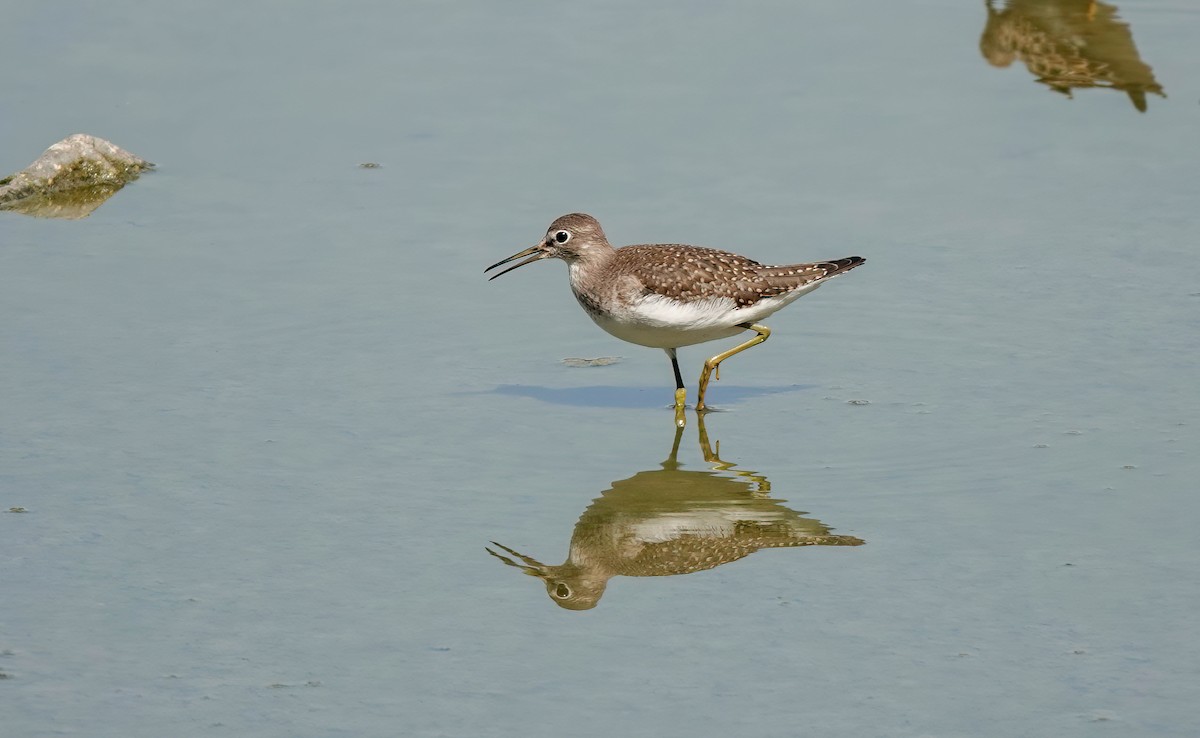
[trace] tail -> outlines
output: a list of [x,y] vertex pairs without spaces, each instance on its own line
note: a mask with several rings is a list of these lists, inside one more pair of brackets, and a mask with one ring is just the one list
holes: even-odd
[[865,259],[857,256],[852,256],[845,258],[827,261],[800,264],[758,267],[756,271],[761,276],[771,280],[778,280],[780,286],[786,286],[791,289],[827,279],[839,275],[865,263]]
[[829,278],[848,271],[865,263],[866,259],[858,256],[851,256],[840,259],[833,260],[826,262],[820,262],[813,265],[827,270],[824,278]]

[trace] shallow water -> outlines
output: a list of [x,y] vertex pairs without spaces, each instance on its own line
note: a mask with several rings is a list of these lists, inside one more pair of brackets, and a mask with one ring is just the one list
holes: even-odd
[[[875,1],[701,9],[688,4],[427,3],[330,6],[248,2],[220,10],[63,3],[9,9],[0,39],[12,59],[38,59],[0,83],[0,174],[20,170],[50,144],[76,131],[102,136],[159,165],[79,222],[0,214],[0,511],[0,554],[0,714],[11,735],[163,736],[618,735],[1195,736],[1200,654],[1191,635],[1196,609],[1199,296],[1194,264],[1200,9],[1167,1],[1123,4],[1080,15],[1078,2],[996,4],[939,2],[905,5]],[[674,444],[670,366],[662,352],[622,344],[594,327],[569,295],[561,264],[536,264],[487,284],[482,268],[538,240],[554,216],[580,209],[598,217],[615,243],[678,241],[729,248],[768,263],[865,255],[868,263],[771,318],[772,340],[729,361],[710,390],[707,453],[694,414],[678,443],[679,481],[736,486],[743,501],[765,479],[771,504],[866,544],[765,550],[685,576],[614,576],[594,609],[557,608],[541,583],[487,554],[494,541],[551,566],[565,560],[579,518],[623,484],[661,472]],[[1147,111],[1122,89],[1052,90],[1012,48],[1069,51],[1048,38],[1053,29],[1111,55],[1105,68],[1135,69]],[[731,341],[680,350],[693,389],[703,358]],[[612,356],[618,363],[574,368],[562,358]],[[1151,89],[1128,44],[1167,97]]]

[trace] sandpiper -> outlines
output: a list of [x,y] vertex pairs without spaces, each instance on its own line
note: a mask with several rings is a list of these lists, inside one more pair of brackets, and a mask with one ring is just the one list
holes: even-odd
[[555,219],[540,242],[485,269],[485,273],[519,258],[530,257],[489,278],[493,279],[526,264],[549,258],[560,258],[568,263],[570,284],[575,297],[594,322],[610,334],[631,343],[665,350],[671,361],[677,388],[675,394],[676,423],[683,424],[686,393],[676,354],[677,348],[733,336],[747,329],[756,333],[752,339],[705,360],[699,383],[697,412],[706,412],[705,395],[710,376],[719,380],[719,364],[733,355],[765,341],[771,331],[759,322],[830,279],[862,264],[866,260],[857,256],[818,262],[771,267],[727,251],[679,244],[634,245],[613,249],[596,218],[577,212]]

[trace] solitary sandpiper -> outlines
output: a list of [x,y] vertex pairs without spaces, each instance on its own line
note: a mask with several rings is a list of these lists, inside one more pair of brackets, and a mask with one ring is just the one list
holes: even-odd
[[614,336],[639,345],[664,349],[670,358],[676,382],[675,403],[677,425],[683,424],[686,393],[676,354],[677,348],[732,336],[749,329],[757,334],[752,339],[706,360],[699,381],[697,411],[706,412],[705,395],[710,376],[719,380],[719,364],[733,355],[765,341],[771,331],[759,322],[830,279],[862,264],[866,260],[857,256],[820,262],[771,267],[727,251],[679,244],[634,245],[613,249],[596,219],[580,212],[556,218],[540,242],[487,268],[485,272],[522,257],[529,258],[493,275],[491,279],[538,260],[557,257],[568,263],[570,284],[575,297],[596,324]]

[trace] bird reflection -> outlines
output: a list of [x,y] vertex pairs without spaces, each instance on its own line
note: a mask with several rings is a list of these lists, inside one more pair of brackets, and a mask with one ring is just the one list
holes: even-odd
[[566,562],[557,566],[547,565],[496,542],[492,544],[512,557],[487,549],[497,559],[543,581],[551,599],[562,608],[581,610],[593,608],[604,594],[608,581],[615,576],[670,576],[710,569],[742,558],[761,549],[812,545],[855,546],[865,543],[857,537],[831,534],[828,526],[784,506],[782,500],[770,498],[770,483],[763,475],[733,467],[713,452],[700,415],[699,431],[701,451],[711,470],[685,471],[676,459],[684,429],[676,428],[670,456],[658,467],[616,482],[588,507],[575,525]]
[[985,0],[988,17],[980,42],[981,53],[991,65],[1006,68],[1016,59],[1021,60],[1041,84],[1070,97],[1073,89],[1096,87],[1125,91],[1138,111],[1146,111],[1146,93],[1153,93],[1165,97],[1162,87],[1156,81],[1151,67],[1142,62],[1128,25],[1117,18],[1117,7],[1095,0],[1007,0],[1003,10],[996,10],[994,0]]

